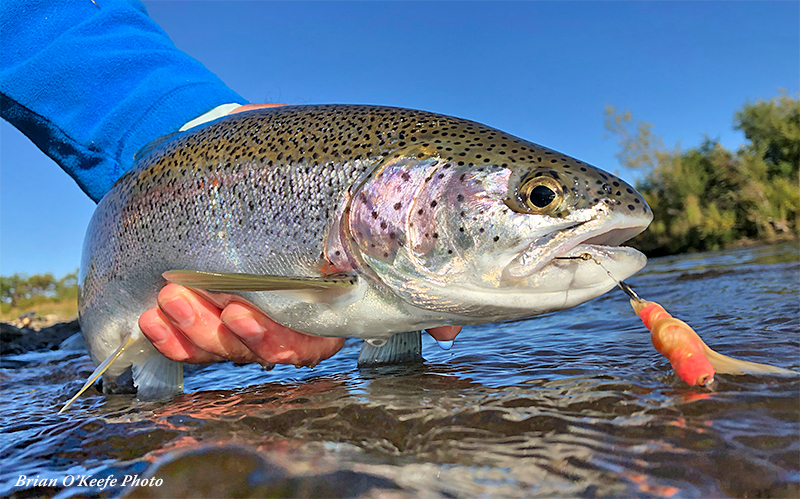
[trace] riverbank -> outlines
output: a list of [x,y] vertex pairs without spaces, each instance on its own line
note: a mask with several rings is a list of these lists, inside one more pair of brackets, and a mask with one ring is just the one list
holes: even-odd
[[54,350],[60,347],[68,338],[72,342],[80,341],[79,333],[76,340],[70,339],[81,331],[77,318],[69,321],[60,321],[46,327],[36,329],[29,327],[18,327],[10,323],[0,322],[0,355],[12,355],[41,350]]

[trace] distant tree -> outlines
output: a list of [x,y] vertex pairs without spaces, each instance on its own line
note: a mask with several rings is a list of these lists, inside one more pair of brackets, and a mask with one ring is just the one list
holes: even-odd
[[29,277],[26,283],[26,297],[39,296],[45,296],[49,297],[54,295],[56,281],[52,274],[48,273],[46,274],[36,274]]
[[[620,151],[616,155],[621,164],[629,168],[652,170],[658,165],[658,156],[666,151],[661,137],[652,132],[653,124],[645,121],[634,123],[632,113],[628,110],[619,113],[614,106],[608,105],[605,109],[605,128],[612,135],[616,136]],[[635,124],[634,130],[630,129]]]
[[0,296],[3,302],[15,307],[22,297],[24,291],[22,285],[23,279],[20,275],[15,273],[13,276],[4,276],[0,277]]
[[76,271],[64,276],[55,283],[55,290],[56,298],[60,300],[71,299],[77,299],[78,281],[78,272]]
[[0,302],[3,306],[3,310],[19,307],[26,307],[47,302],[55,302],[67,300],[76,300],[78,287],[77,282],[77,270],[59,279],[54,278],[51,273],[27,276],[16,273],[10,276],[0,276]]
[[784,93],[768,101],[758,100],[753,104],[747,103],[735,116],[735,128],[741,130],[750,142],[745,148],[751,151],[758,151],[769,168],[767,174],[771,177],[787,177],[793,174],[797,175],[800,168],[800,100],[793,99]]
[[754,104],[748,104],[735,115],[735,128],[741,130],[750,142],[739,150],[742,174],[755,182],[744,189],[743,201],[760,209],[752,209],[745,219],[751,230],[762,236],[770,237],[776,232],[797,232],[800,227],[800,101],[783,94],[768,101],[757,100]]
[[781,235],[797,235],[800,213],[800,101],[783,95],[771,100],[747,104],[736,115],[736,128],[743,131],[748,141],[734,154],[716,141],[706,137],[700,146],[685,150],[665,148],[659,135],[654,134],[650,123],[634,121],[630,111],[618,112],[611,106],[606,108],[606,129],[617,138],[620,147],[619,160],[625,167],[642,169],[647,173],[637,186],[655,213],[650,229],[632,241],[633,245],[652,255],[671,254],[695,250],[715,250],[743,239],[770,241]]

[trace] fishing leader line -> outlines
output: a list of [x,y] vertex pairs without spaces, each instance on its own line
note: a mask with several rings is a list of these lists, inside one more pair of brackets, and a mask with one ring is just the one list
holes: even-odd
[[566,260],[572,260],[576,259],[586,261],[593,261],[602,268],[613,281],[617,283],[617,284],[624,293],[632,299],[638,302],[644,302],[632,288],[623,281],[617,279],[612,274],[599,260],[589,253],[583,253],[579,255],[567,257],[555,257],[555,259]]

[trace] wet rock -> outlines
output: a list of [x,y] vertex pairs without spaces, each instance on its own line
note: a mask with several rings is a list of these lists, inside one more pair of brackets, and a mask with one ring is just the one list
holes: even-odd
[[22,315],[21,315],[16,319],[11,321],[10,324],[15,327],[20,328],[30,328],[34,318],[36,317],[36,312],[28,312]]
[[347,470],[317,475],[291,475],[287,470],[268,460],[265,456],[249,448],[228,446],[208,446],[176,455],[170,454],[153,464],[141,477],[136,477],[137,485],[124,491],[121,498],[164,498],[271,497],[314,498],[359,497],[375,489],[400,489],[393,481],[375,475]]
[[62,342],[80,330],[78,319],[68,322],[63,322],[38,330],[17,327],[7,323],[0,323],[0,355],[8,355],[19,354],[31,351],[48,349],[52,350],[58,348]]
[[36,311],[31,311],[19,316],[17,319],[10,321],[10,324],[18,328],[25,329],[41,330],[64,322],[69,322],[73,320],[74,316],[73,317],[56,314],[39,315]]

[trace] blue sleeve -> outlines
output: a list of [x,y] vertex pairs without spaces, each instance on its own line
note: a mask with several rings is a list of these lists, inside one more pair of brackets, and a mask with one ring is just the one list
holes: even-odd
[[131,165],[134,154],[150,141],[179,129],[182,125],[221,104],[246,102],[200,63],[176,48],[161,28],[150,18],[141,2],[120,0],[72,1],[35,0],[3,0],[0,9],[0,36],[2,51],[0,59],[0,115],[20,130],[66,171],[93,200],[98,201]]

